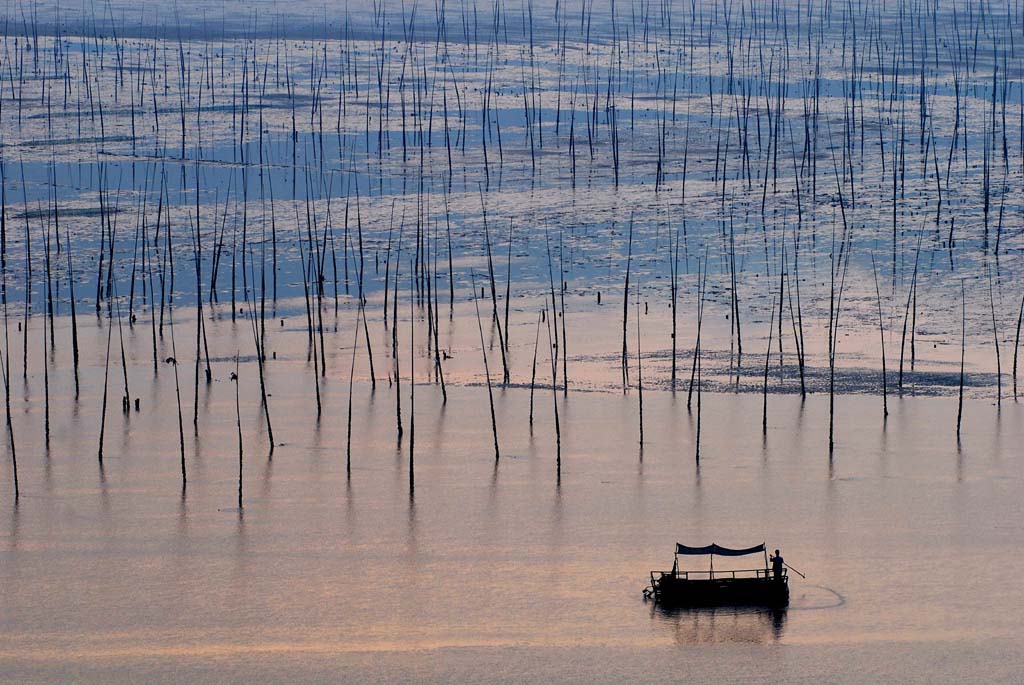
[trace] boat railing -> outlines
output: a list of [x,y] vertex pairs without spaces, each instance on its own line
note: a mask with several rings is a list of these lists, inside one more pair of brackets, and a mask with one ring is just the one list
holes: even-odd
[[[652,583],[660,581],[664,578],[672,578],[680,580],[751,579],[760,579],[769,580],[774,578],[774,572],[770,569],[759,568],[758,569],[724,570],[689,570],[651,571]],[[782,569],[781,579],[786,579],[786,569]]]

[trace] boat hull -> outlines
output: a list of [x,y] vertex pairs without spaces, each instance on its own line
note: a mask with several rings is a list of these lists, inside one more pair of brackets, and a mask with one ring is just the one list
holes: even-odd
[[747,606],[786,607],[789,602],[789,589],[786,579],[757,578],[688,579],[665,575],[656,581],[653,588],[655,600],[662,604],[676,606]]

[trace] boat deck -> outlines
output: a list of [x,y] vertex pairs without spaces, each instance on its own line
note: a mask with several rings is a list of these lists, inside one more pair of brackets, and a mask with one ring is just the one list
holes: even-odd
[[708,606],[741,605],[779,607],[788,605],[789,599],[788,577],[785,570],[777,577],[768,569],[747,569],[741,570],[717,571],[713,570],[703,571],[681,570],[651,572],[651,594],[657,602],[669,605],[684,606]]

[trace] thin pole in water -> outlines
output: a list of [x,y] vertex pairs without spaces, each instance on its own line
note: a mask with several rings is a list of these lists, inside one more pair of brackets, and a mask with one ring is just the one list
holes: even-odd
[[475,279],[475,270],[471,270],[472,293],[474,302],[479,333],[489,400],[491,421],[495,454],[495,461],[499,460],[500,456],[493,395],[485,344],[480,316],[478,300],[476,296]]
[[243,439],[240,420],[239,366],[239,355],[236,349],[235,362],[235,372],[231,375],[235,385],[236,422],[238,438],[238,486],[237,490],[238,498],[238,507],[240,511],[243,507]]
[[956,430],[958,442],[960,438],[963,410],[964,384],[964,374],[966,339],[966,305],[965,288],[963,280],[961,280],[962,327],[961,352],[958,398],[957,431]]

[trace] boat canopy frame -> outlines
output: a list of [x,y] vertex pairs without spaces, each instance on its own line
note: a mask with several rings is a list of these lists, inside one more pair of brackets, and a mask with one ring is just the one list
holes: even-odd
[[745,548],[734,549],[721,546],[715,543],[699,547],[691,547],[677,542],[675,555],[712,555],[716,554],[720,556],[742,556],[754,554],[762,552],[766,552],[766,546],[764,542],[756,546]]
[[769,567],[766,543],[764,542],[758,545],[746,548],[729,548],[713,543],[704,546],[694,547],[676,542],[673,567],[673,576],[678,572],[678,559],[679,555],[692,556],[710,556],[710,572],[714,572],[713,560],[715,555],[731,557],[744,556],[760,553],[764,553],[765,570]]

